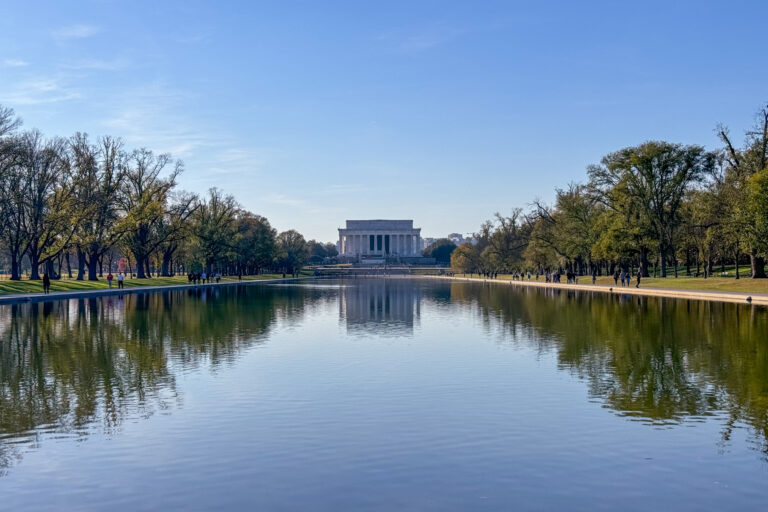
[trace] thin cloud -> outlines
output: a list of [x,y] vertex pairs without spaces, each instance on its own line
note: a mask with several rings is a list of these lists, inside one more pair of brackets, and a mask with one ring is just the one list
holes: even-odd
[[60,40],[81,39],[91,37],[100,32],[100,28],[93,25],[81,24],[76,24],[56,29],[52,34],[55,38]]
[[174,157],[185,158],[206,143],[208,139],[204,130],[197,128],[194,122],[184,113],[189,107],[192,96],[183,91],[168,87],[162,83],[152,83],[124,91],[114,96],[110,105],[104,105],[107,117],[100,123],[133,147],[147,147],[159,153],[171,153]]
[[0,102],[13,105],[33,105],[53,103],[79,98],[80,94],[76,91],[62,84],[60,80],[53,78],[45,78],[26,81],[15,84],[10,90],[5,91],[0,89]]
[[29,65],[29,63],[23,60],[17,59],[5,59],[2,64],[6,67],[25,67]]

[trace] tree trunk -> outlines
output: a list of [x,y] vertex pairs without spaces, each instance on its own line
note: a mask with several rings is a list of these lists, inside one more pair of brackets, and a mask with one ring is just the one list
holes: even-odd
[[96,254],[92,253],[88,260],[88,281],[97,281],[98,279],[97,275],[98,265],[98,258]]
[[674,277],[676,278],[680,277],[678,275],[678,266],[677,251],[674,251],[673,255],[674,273]]
[[752,278],[766,278],[765,265],[765,258],[756,255],[755,251],[753,250],[750,255],[751,264]]
[[20,280],[19,266],[19,262],[18,251],[12,250],[10,251],[11,261],[11,280]]
[[57,279],[54,267],[54,263],[52,259],[48,259],[44,264],[46,271],[46,273],[48,273],[50,279]]
[[68,271],[68,275],[69,279],[72,279],[72,269],[70,259],[70,254],[68,251],[65,256]]
[[643,271],[642,276],[647,278],[649,275],[649,271],[650,265],[648,259],[648,249],[645,247],[641,247],[641,264]]
[[739,262],[739,252],[740,251],[736,250],[735,255],[735,279],[740,279]]
[[40,280],[39,269],[39,256],[32,253],[29,254],[30,268],[31,266],[30,273],[30,280]]
[[660,248],[659,254],[661,278],[667,278],[667,248]]
[[134,254],[136,261],[136,278],[141,279],[146,278],[145,271],[145,257],[142,255]]
[[164,251],[161,266],[161,275],[164,277],[171,277],[171,272],[170,272],[172,260],[172,251]]
[[78,262],[78,270],[77,281],[81,281],[85,279],[86,259],[85,253],[78,246],[77,250]]

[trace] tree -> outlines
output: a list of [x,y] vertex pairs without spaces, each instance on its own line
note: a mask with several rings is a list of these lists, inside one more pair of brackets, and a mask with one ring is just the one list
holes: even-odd
[[130,227],[124,220],[120,207],[120,196],[126,176],[126,165],[121,140],[108,137],[100,138],[98,145],[91,145],[86,134],[77,133],[70,141],[74,174],[75,200],[79,214],[75,239],[80,260],[78,280],[83,279],[84,267],[88,268],[88,280],[92,281],[97,280],[97,270],[99,262],[106,253],[111,250]]
[[762,170],[757,172],[750,177],[748,182],[750,191],[749,197],[750,201],[748,206],[754,216],[755,222],[754,230],[758,241],[757,249],[764,253],[768,248],[768,166]]
[[531,227],[530,243],[526,252],[526,258],[530,260],[538,260],[551,262],[554,258],[560,260],[558,264],[564,262],[574,272],[584,273],[593,264],[593,247],[599,234],[595,231],[595,224],[603,209],[594,195],[589,193],[586,185],[570,184],[568,189],[556,189],[556,202],[554,208],[550,208],[537,201],[534,203],[536,210],[530,219]]
[[157,237],[161,242],[159,246],[161,257],[161,276],[168,277],[173,274],[172,261],[182,242],[192,231],[191,217],[198,208],[199,203],[196,195],[184,192],[171,194],[171,199],[162,221],[158,224]]
[[14,132],[21,123],[19,119],[15,117],[13,110],[0,106],[0,220],[0,236],[5,243],[9,256],[12,280],[20,280],[20,264],[26,239],[24,233],[24,178],[22,170],[22,139]]
[[210,188],[208,199],[199,204],[193,216],[193,230],[199,245],[199,250],[207,272],[211,273],[213,265],[224,258],[227,253],[235,249],[236,217],[239,207],[233,196],[224,194],[216,188]]
[[323,262],[328,255],[324,244],[313,239],[307,243],[307,247],[309,255],[309,263],[314,264],[319,264]]
[[513,210],[509,217],[505,217],[498,213],[495,214],[496,222],[486,221],[481,227],[480,232],[474,235],[478,242],[478,250],[480,254],[480,263],[482,271],[489,271],[493,272],[510,270],[523,262],[523,252],[528,245],[530,234],[530,228],[521,224],[522,210],[518,208]]
[[176,161],[174,168],[165,179],[160,175],[171,162],[171,157],[167,154],[156,155],[151,151],[143,148],[132,152],[128,160],[121,200],[121,206],[126,213],[127,233],[125,245],[134,256],[138,278],[147,278],[148,259],[165,240],[163,231],[157,229],[165,218],[167,205],[171,191],[176,187],[176,179],[183,169],[183,163]]
[[464,242],[457,247],[452,252],[450,256],[450,264],[452,269],[459,273],[473,273],[478,271],[479,263],[479,255],[476,246],[468,242]]
[[276,230],[272,228],[267,218],[242,210],[238,214],[236,225],[237,236],[236,249],[238,271],[245,274],[258,274],[262,268],[268,267],[274,262],[276,238],[277,234]]
[[650,227],[658,246],[662,278],[666,276],[667,259],[674,246],[678,228],[681,220],[680,211],[685,193],[691,185],[701,180],[707,171],[713,169],[714,155],[707,153],[701,146],[686,146],[660,141],[649,141],[638,146],[625,148],[605,156],[599,166],[590,166],[588,171],[593,187],[611,208],[619,208],[612,193],[615,187],[622,187],[637,210]]
[[73,210],[73,188],[65,140],[59,139],[44,141],[40,132],[30,131],[22,137],[20,150],[21,154],[23,205],[22,222],[26,245],[22,252],[27,254],[31,266],[30,278],[34,280],[40,279],[39,270],[40,265],[50,261],[64,249],[74,233]]
[[289,230],[279,234],[277,238],[277,263],[288,273],[295,276],[300,268],[307,262],[309,255],[306,242],[303,236],[294,230]]
[[422,255],[426,257],[433,258],[439,263],[449,264],[451,260],[451,255],[456,248],[456,246],[452,240],[445,238],[439,238],[422,251]]
[[750,177],[768,167],[768,104],[757,113],[757,122],[753,129],[746,133],[746,140],[743,149],[737,149],[731,139],[728,129],[722,125],[717,127],[717,134],[725,145],[723,152],[727,165],[723,182],[723,193],[727,207],[723,213],[726,223],[738,234],[741,248],[750,254],[751,272],[753,278],[765,278],[766,252],[762,249],[760,236],[756,229],[755,211],[748,206],[756,203],[750,196],[756,190],[748,184]]

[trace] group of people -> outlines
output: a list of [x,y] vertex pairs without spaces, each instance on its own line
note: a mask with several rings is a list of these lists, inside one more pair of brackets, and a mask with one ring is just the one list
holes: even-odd
[[[118,289],[120,289],[124,288],[124,282],[125,276],[123,272],[119,272],[117,277],[117,281]],[[112,288],[114,277],[111,272],[107,275],[107,280],[109,288]]]
[[519,271],[515,271],[512,275],[512,280],[518,280],[520,281],[525,280],[526,276],[530,282],[531,278],[531,272],[529,271],[525,272]]
[[[627,287],[631,286],[632,272],[623,270],[616,269],[613,275],[613,278],[616,286]],[[636,283],[635,287],[639,288],[641,282],[642,274],[641,268],[637,270],[636,277]]]
[[[537,282],[542,275],[546,283],[560,283],[563,275],[563,270],[558,270],[552,272],[537,270],[535,274]],[[632,273],[623,269],[617,269],[613,276],[616,285],[620,285],[623,287],[631,287]],[[515,271],[512,275],[512,280],[517,280],[522,281],[526,279],[531,280],[532,276],[531,271]],[[566,282],[570,284],[578,284],[578,274],[571,271],[565,271]],[[642,277],[642,270],[640,268],[635,275],[636,282],[635,287],[639,288]],[[594,269],[591,276],[593,285],[597,284],[597,278],[598,276],[597,269]],[[489,277],[493,278],[495,276],[492,272]]]
[[200,273],[189,272],[187,276],[189,284],[210,284],[214,279],[216,283],[219,283],[221,279],[221,274],[217,272],[216,274],[212,275],[208,274],[204,271]]

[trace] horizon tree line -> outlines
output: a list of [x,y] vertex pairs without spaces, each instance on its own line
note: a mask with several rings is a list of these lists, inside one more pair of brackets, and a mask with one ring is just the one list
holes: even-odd
[[46,138],[37,130],[21,131],[21,122],[12,109],[0,105],[0,247],[6,258],[11,280],[21,280],[23,267],[29,269],[29,279],[38,280],[44,272],[54,279],[65,273],[79,280],[98,280],[105,266],[112,272],[115,262],[124,259],[128,270],[138,278],[152,277],[153,267],[155,275],[171,276],[179,272],[205,271],[226,274],[256,274],[269,270],[295,275],[320,245],[324,256],[332,256],[329,246],[309,241],[293,229],[278,234],[266,218],[243,209],[232,196],[212,187],[204,197],[179,189],[177,179],[184,169],[183,163],[167,154],[157,154],[146,148],[129,150],[119,138],[104,136],[93,141],[83,132],[68,138]]
[[555,189],[555,200],[552,206],[536,199],[527,211],[516,207],[508,217],[497,213],[492,221],[486,221],[474,235],[477,244],[464,243],[451,252],[451,266],[459,272],[484,274],[522,272],[572,272],[576,274],[613,274],[617,269],[636,270],[648,278],[652,267],[655,275],[667,278],[670,268],[676,278],[683,267],[687,275],[712,277],[718,264],[722,273],[727,266],[734,266],[736,279],[741,278],[740,265],[749,264],[751,278],[766,278],[766,260],[768,256],[768,108],[767,104],[757,112],[755,125],[744,134],[744,143],[737,145],[726,126],[719,125],[714,129],[723,146],[710,152],[698,145],[686,145],[660,141],[649,141],[608,154],[599,163],[588,167],[586,181]]

